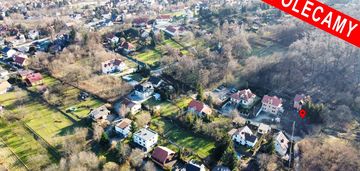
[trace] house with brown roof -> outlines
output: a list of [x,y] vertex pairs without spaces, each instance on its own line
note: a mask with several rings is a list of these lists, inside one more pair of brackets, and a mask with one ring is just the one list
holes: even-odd
[[34,86],[38,85],[43,84],[43,78],[41,74],[39,73],[31,73],[27,75],[26,74],[25,83],[29,86]]
[[168,169],[172,167],[175,163],[174,157],[176,153],[170,149],[162,146],[157,146],[152,153],[151,157],[154,162],[159,165],[163,167]]
[[89,116],[91,118],[95,121],[107,119],[107,116],[111,113],[104,104],[103,106],[101,106],[97,108],[90,111]]
[[230,98],[231,102],[236,105],[236,106],[241,105],[246,108],[250,107],[255,102],[256,96],[254,93],[252,93],[250,89],[245,89],[240,91],[239,91],[231,95]]
[[168,34],[168,35],[173,37],[174,36],[180,36],[185,35],[183,34],[187,31],[186,30],[184,27],[180,26],[167,26],[164,30],[164,32]]
[[212,109],[208,106],[202,102],[201,101],[193,100],[189,103],[188,108],[188,112],[193,112],[197,114],[199,116],[211,115],[212,113]]
[[126,108],[126,112],[131,114],[135,114],[139,112],[141,108],[141,104],[136,103],[126,98],[124,98],[121,103],[123,106],[124,104]]
[[283,112],[282,101],[282,99],[276,96],[271,96],[265,95],[262,100],[262,111],[263,111],[276,115],[280,112]]
[[122,137],[126,137],[128,136],[130,132],[131,126],[132,121],[130,119],[124,118],[125,119],[121,119],[120,122],[115,125],[115,131],[120,134],[124,136]]

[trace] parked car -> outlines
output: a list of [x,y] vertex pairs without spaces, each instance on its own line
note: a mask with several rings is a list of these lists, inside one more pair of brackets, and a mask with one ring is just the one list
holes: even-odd
[[86,100],[91,96],[89,94],[85,92],[81,92],[79,96],[80,99],[85,101]]

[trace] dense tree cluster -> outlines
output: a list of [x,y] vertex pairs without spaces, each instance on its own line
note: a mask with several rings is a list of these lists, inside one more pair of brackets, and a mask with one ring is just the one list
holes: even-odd
[[301,170],[307,171],[314,170],[324,171],[347,170],[360,170],[360,156],[356,149],[351,144],[339,139],[335,138],[323,138],[310,138],[302,140],[299,144],[301,154],[300,161],[300,166]]

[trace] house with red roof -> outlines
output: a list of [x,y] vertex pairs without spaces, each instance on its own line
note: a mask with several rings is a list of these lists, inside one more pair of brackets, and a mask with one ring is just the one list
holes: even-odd
[[189,103],[188,108],[188,112],[193,112],[197,114],[199,116],[211,115],[212,113],[212,109],[208,106],[202,102],[201,101],[193,100]]
[[306,101],[306,99],[307,101],[309,97],[307,97],[303,94],[296,94],[295,99],[294,97],[294,102],[293,107],[298,110],[301,110],[302,106]]
[[252,93],[250,89],[245,89],[240,91],[239,91],[235,93],[230,96],[230,101],[237,106],[240,105],[241,105],[246,108],[250,106],[255,102],[256,96],[254,93]]
[[19,55],[15,55],[14,59],[14,63],[13,61],[14,65],[16,65],[22,67],[26,66],[27,64],[28,66],[29,61],[28,63],[28,58],[27,56]]
[[111,73],[124,71],[126,68],[126,63],[121,60],[117,59],[113,59],[111,60],[107,60],[109,61],[102,62],[102,72],[103,74],[107,74]]
[[133,19],[132,23],[133,27],[146,27],[148,26],[149,18],[145,17],[141,17]]
[[170,22],[172,17],[170,16],[172,15],[168,15],[162,14],[164,15],[159,15],[156,19],[156,23],[166,22]]
[[29,86],[33,86],[42,84],[43,82],[43,78],[41,74],[39,73],[30,73],[32,74],[28,74],[25,79],[25,83]]
[[271,96],[265,95],[262,100],[262,111],[269,112],[267,113],[275,114],[275,115],[279,113],[279,112],[283,112],[282,101],[282,99],[276,96]]
[[171,168],[174,163],[175,165],[174,158],[174,157],[176,153],[170,149],[166,147],[161,146],[157,146],[152,153],[151,157],[154,162],[159,165],[165,168]]
[[119,46],[120,51],[121,50],[126,54],[128,54],[136,50],[136,48],[132,43],[125,41],[123,42],[121,42]]

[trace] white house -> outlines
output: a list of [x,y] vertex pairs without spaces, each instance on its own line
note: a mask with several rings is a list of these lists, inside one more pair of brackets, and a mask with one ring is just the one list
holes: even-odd
[[275,150],[279,155],[283,156],[286,155],[289,145],[289,140],[282,131],[281,131],[274,135],[274,138]]
[[105,105],[102,106],[92,110],[89,114],[90,117],[95,121],[100,120],[108,118],[107,117],[110,113],[110,112],[106,107]]
[[277,97],[278,96],[271,96],[265,95],[262,100],[262,110],[269,113],[277,115],[279,112],[283,112],[282,101],[282,99]]
[[10,83],[7,81],[3,81],[1,82],[0,83],[0,95],[3,94],[7,93],[11,88],[12,87]]
[[36,30],[30,30],[28,33],[28,37],[33,40],[35,40],[39,38],[39,32]]
[[270,132],[271,131],[271,127],[270,126],[266,124],[260,123],[260,124],[257,131],[259,134],[266,134]]
[[153,85],[153,87],[157,88],[158,87],[160,86],[163,81],[163,80],[158,77],[151,76],[148,81],[149,82]]
[[8,47],[6,47],[2,49],[2,57],[5,59],[11,58],[15,55],[17,54],[17,50],[16,52],[15,50]]
[[235,133],[229,133],[232,134],[232,140],[242,145],[246,145],[250,147],[256,146],[255,145],[258,139],[257,138],[253,133],[249,127],[248,126],[244,126],[244,127],[238,129],[234,131],[229,131]]
[[141,108],[141,104],[137,103],[134,102],[126,98],[121,102],[123,106],[124,104],[126,108],[126,112],[131,114],[135,114],[139,112]]
[[131,126],[132,121],[129,119],[125,118],[121,120],[120,121],[117,125],[116,123],[115,130],[116,132],[121,134],[125,137],[127,137],[128,136],[130,132]]
[[5,80],[9,79],[8,78],[9,72],[8,71],[4,69],[0,66],[0,81]]
[[120,39],[119,37],[115,36],[113,36],[110,40],[111,44],[115,44],[119,43]]
[[113,59],[108,61],[102,62],[102,72],[103,74],[107,74],[116,72],[120,72],[126,69],[126,64],[122,61],[118,59]]
[[202,102],[196,100],[192,100],[189,104],[188,106],[188,110],[189,112],[193,112],[200,116],[209,115],[213,114],[212,113],[212,112],[211,108]]
[[158,140],[158,134],[150,129],[143,128],[134,133],[133,137],[133,141],[137,144],[143,147],[148,151],[153,147],[155,146]]
[[254,103],[256,96],[256,95],[252,93],[250,89],[245,89],[231,95],[230,98],[231,102],[234,104],[239,105],[243,105],[244,107],[248,107],[252,105]]
[[143,99],[145,99],[151,96],[154,92],[154,88],[152,84],[148,82],[142,84],[134,86],[135,91],[134,91],[137,96]]

